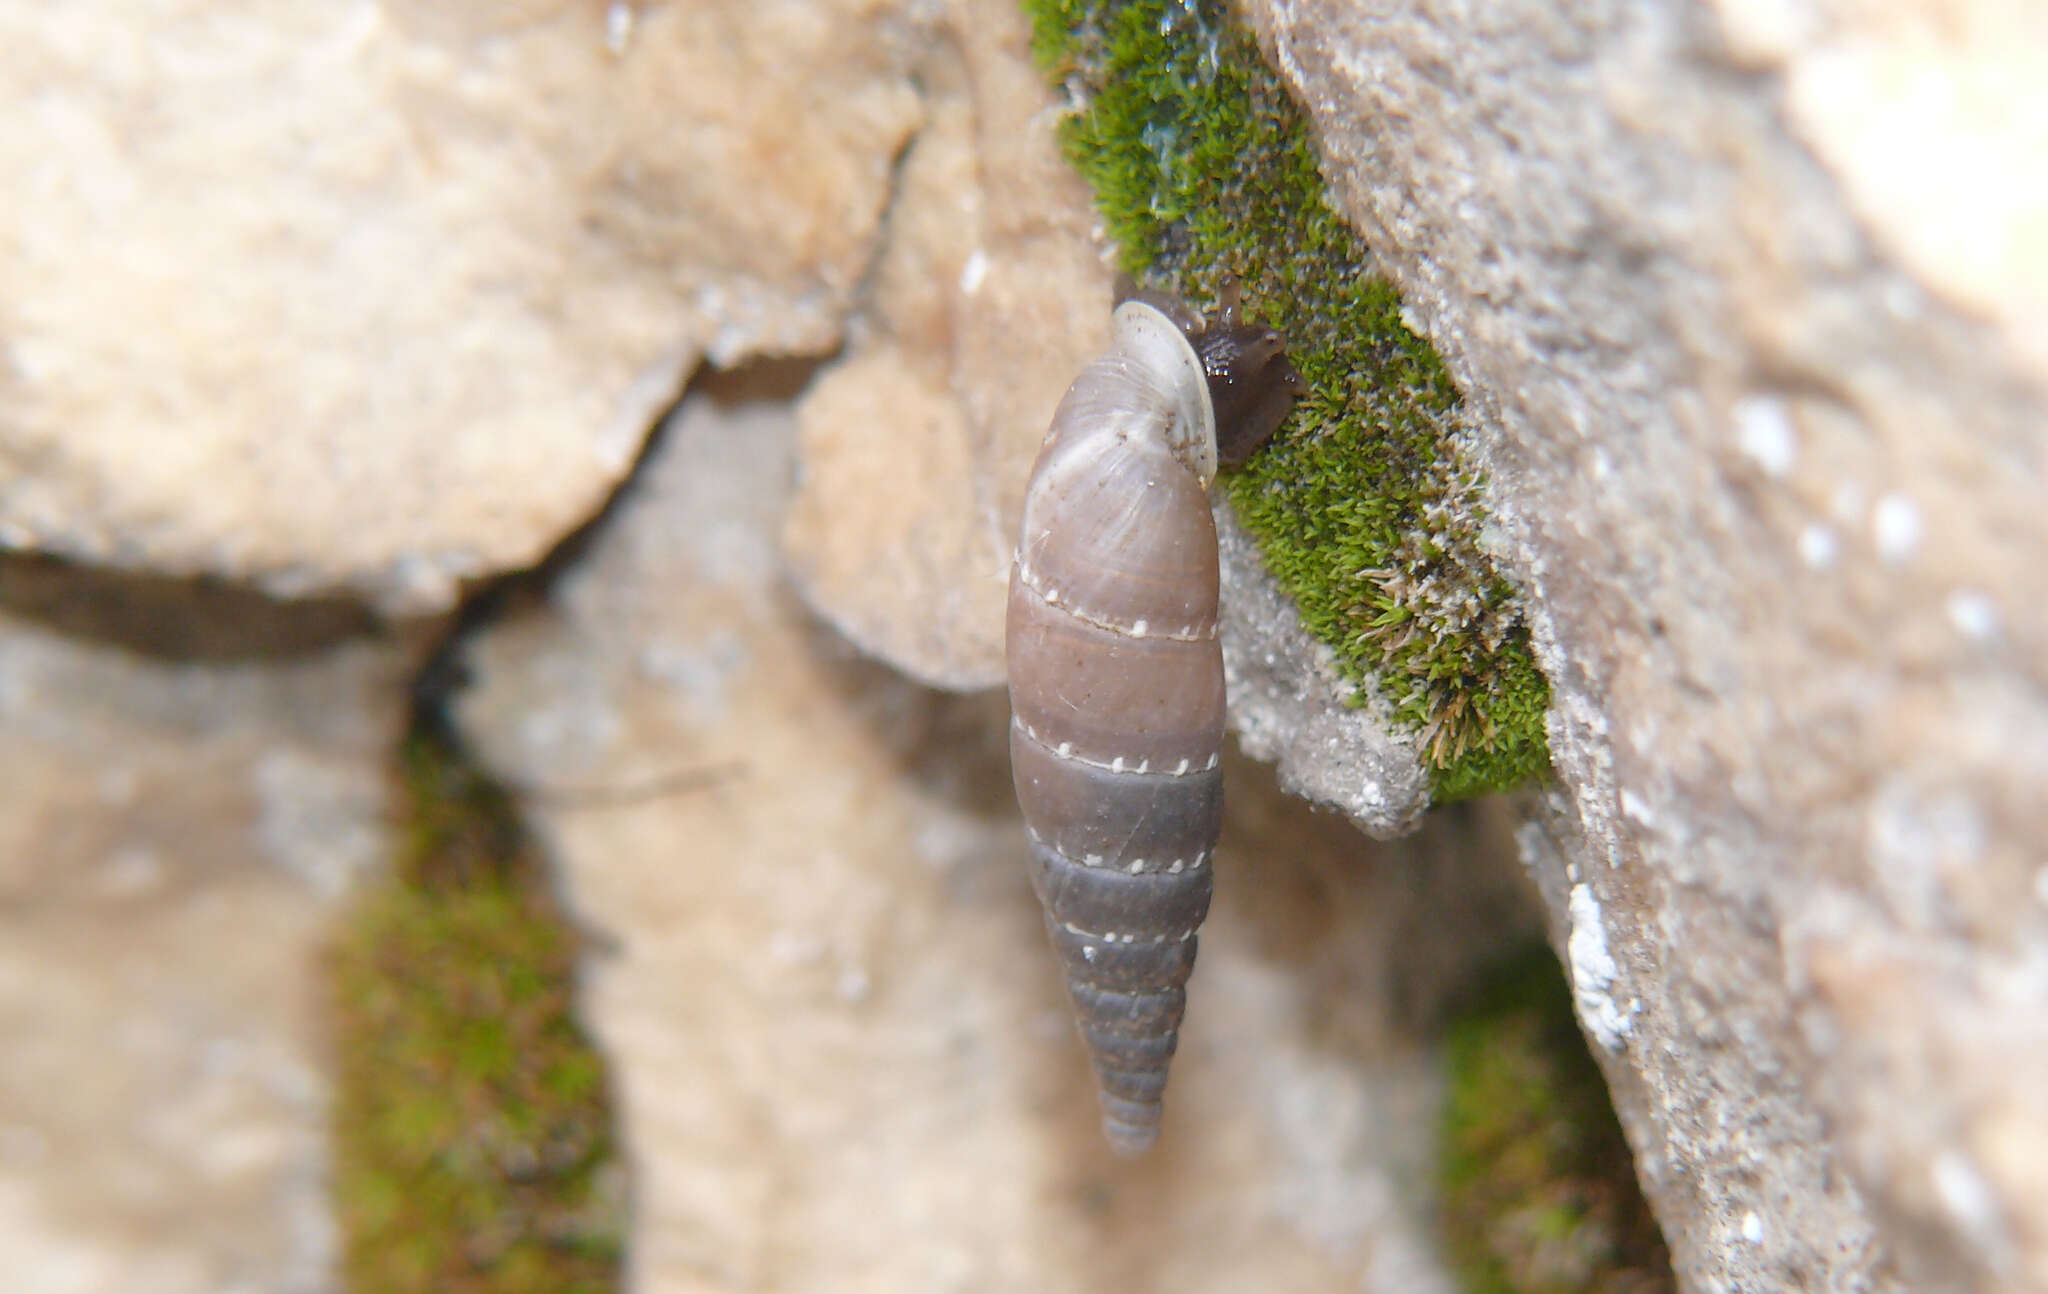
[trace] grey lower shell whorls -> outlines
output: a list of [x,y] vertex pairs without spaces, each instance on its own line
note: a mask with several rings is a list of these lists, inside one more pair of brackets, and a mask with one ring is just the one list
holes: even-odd
[[1138,296],[1117,306],[1110,349],[1082,372],[1061,403],[1030,479],[1008,607],[1007,648],[1013,775],[1030,839],[1033,881],[1098,1078],[1107,1139],[1121,1153],[1140,1153],[1156,1140],[1200,925],[1208,910],[1222,807],[1220,758],[1226,703],[1218,624],[1218,544],[1207,493],[1219,461],[1239,461],[1277,428],[1301,388],[1276,333],[1238,325],[1231,301],[1213,323],[1166,299]]

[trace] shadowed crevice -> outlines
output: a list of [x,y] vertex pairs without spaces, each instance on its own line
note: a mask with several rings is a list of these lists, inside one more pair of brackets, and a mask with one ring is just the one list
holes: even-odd
[[174,663],[286,661],[316,655],[347,640],[379,634],[388,628],[365,602],[341,596],[281,600],[244,584],[213,577],[179,577],[104,568],[44,554],[0,554],[0,612],[82,641],[118,647],[148,658]]

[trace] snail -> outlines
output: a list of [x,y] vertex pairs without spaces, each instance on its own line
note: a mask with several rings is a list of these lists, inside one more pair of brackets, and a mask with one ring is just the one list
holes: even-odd
[[1014,784],[1029,836],[1032,880],[1097,1077],[1106,1138],[1119,1153],[1139,1154],[1156,1140],[1169,1063],[1176,1046],[1200,926],[1212,897],[1211,857],[1220,833],[1225,682],[1218,632],[1219,557],[1208,491],[1219,465],[1238,465],[1273,433],[1304,389],[1278,333],[1239,322],[1235,285],[1226,285],[1216,318],[1206,320],[1181,302],[1152,293],[1125,293],[1113,312],[1110,348],[1080,373],[1057,409],[1029,481],[1008,600],[1006,646]]

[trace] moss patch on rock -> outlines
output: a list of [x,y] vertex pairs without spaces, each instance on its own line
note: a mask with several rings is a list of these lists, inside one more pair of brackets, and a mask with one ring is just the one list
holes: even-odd
[[334,950],[331,980],[336,1091],[333,1114],[336,1200],[343,1230],[345,1288],[380,1294],[595,1294],[617,1288],[624,1221],[624,1174],[613,1155],[610,1105],[602,1062],[574,1023],[571,1011],[577,939],[557,906],[505,793],[464,759],[449,737],[420,729],[404,746],[399,790],[404,816],[393,874],[362,897]]
[[1445,1247],[1467,1294],[1667,1294],[1677,1288],[1662,1235],[1637,1184],[1632,1159],[1600,1075],[1573,1018],[1569,988],[1550,949],[1539,946],[1508,963],[1448,1032],[1445,1050],[1447,1096],[1442,1135]]
[[1398,293],[1371,269],[1370,253],[1329,206],[1306,123],[1250,39],[1215,0],[1027,0],[1038,56],[1077,104],[1062,126],[1068,156],[1091,185],[1126,272],[1194,301],[1213,300],[1226,277],[1240,280],[1250,313],[1282,331],[1311,391],[1272,445],[1227,483],[1237,514],[1259,540],[1267,565],[1298,604],[1309,631],[1333,648],[1348,678],[1377,687],[1418,735],[1439,802],[1506,788],[1545,770],[1547,684],[1536,667],[1513,588],[1478,547],[1480,480],[1462,463],[1455,434],[1457,393],[1434,350],[1402,324]]

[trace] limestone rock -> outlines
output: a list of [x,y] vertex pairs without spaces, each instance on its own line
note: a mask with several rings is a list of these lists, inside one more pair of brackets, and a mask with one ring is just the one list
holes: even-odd
[[824,373],[801,404],[801,481],[784,540],[804,598],[865,649],[930,685],[971,690],[1001,683],[1003,606],[1028,470],[1064,388],[1107,340],[1111,274],[1092,241],[1090,197],[1060,156],[1054,132],[1060,109],[1030,59],[1025,15],[1009,0],[959,0],[937,7],[918,69],[926,104],[923,124],[905,152],[873,283],[843,357]]
[[[2048,43],[2024,6],[1976,5],[1938,36],[1924,6],[1817,7],[1667,2],[1576,11],[1533,2],[1475,8],[1426,0],[1368,9],[1340,0],[1258,0],[1250,13],[1318,126],[1333,190],[1457,375],[1483,433],[1503,551],[1522,580],[1555,700],[1550,735],[1560,786],[1523,840],[1688,1289],[1939,1290],[2048,1289],[2048,880],[2040,850],[2048,834],[2048,605],[2037,594],[2048,551],[2038,284],[2039,169],[2028,141],[2048,103]],[[2010,131],[1949,130],[1999,94]]]
[[920,114],[902,49],[909,18],[887,0],[607,5],[386,3],[312,7],[268,0],[135,6],[104,0],[58,7],[9,0],[0,10],[0,168],[11,180],[0,245],[0,545],[123,567],[232,576],[287,595],[355,588],[407,613],[446,607],[463,580],[529,564],[592,512],[631,465],[644,433],[698,359],[831,349],[876,237],[895,157]]
[[1282,796],[1259,766],[1235,760],[1215,913],[1205,930],[1161,1145],[1142,1163],[1116,1161],[1101,1140],[1093,1087],[1031,892],[1004,752],[1008,722],[1000,697],[943,697],[861,659],[789,597],[776,552],[801,381],[742,374],[705,383],[675,414],[634,487],[535,613],[493,626],[471,644],[461,723],[488,758],[522,785],[574,911],[603,947],[588,966],[585,1012],[615,1074],[635,1178],[631,1282],[641,1294],[713,1289],[1093,1290],[1104,1282],[1197,1291],[1263,1288],[1449,1292],[1424,1224],[1435,1077],[1417,1019],[1516,930],[1533,931],[1509,843],[1481,819],[1452,818],[1398,846],[1372,846],[1343,821]]
[[[307,1294],[332,1289],[335,1242],[323,1175],[326,1135],[317,957],[336,894],[383,853],[382,772],[403,713],[404,680],[417,654],[397,643],[354,640],[346,609],[313,607],[297,618],[253,598],[43,569],[0,560],[0,861],[0,1212],[0,1269],[22,1294],[144,1289],[179,1294],[245,1289]],[[168,634],[135,616],[152,603],[163,617],[242,626],[239,642]],[[153,641],[174,655],[140,656],[113,641]]]
[[800,405],[803,492],[792,505],[783,537],[804,599],[868,652],[931,684],[977,689],[1002,682],[1004,604],[1010,549],[1002,544],[992,511],[974,505],[982,475],[960,404],[951,393],[919,373],[896,347],[878,347],[846,358],[820,375]]

